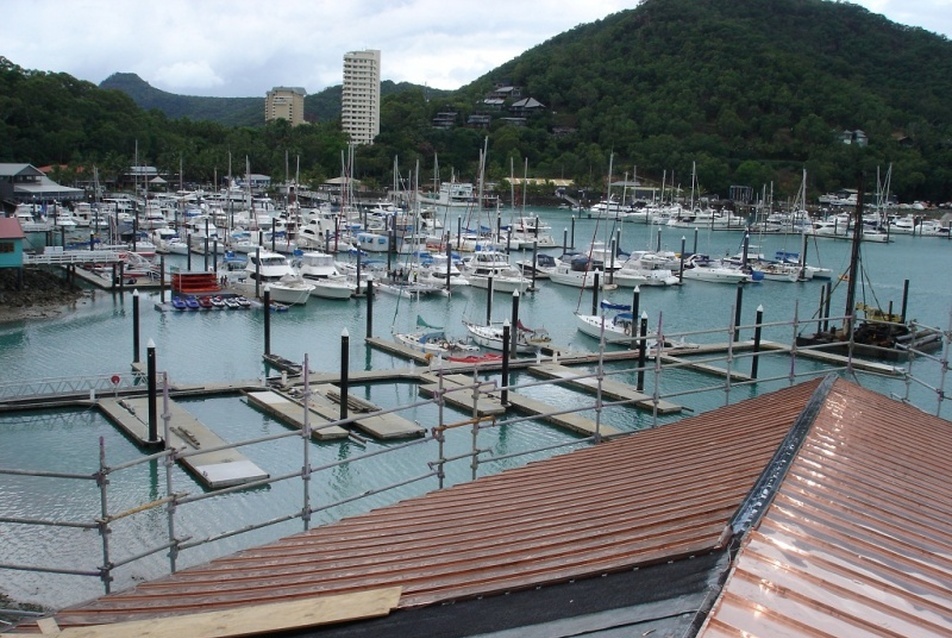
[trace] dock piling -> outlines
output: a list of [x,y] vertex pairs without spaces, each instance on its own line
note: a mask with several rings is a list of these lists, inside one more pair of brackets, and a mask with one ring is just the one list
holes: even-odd
[[271,311],[270,304],[270,286],[266,285],[264,288],[264,355],[271,355],[270,340],[270,315]]
[[148,409],[148,443],[153,444],[158,441],[157,432],[157,399],[156,392],[157,388],[156,371],[156,347],[154,342],[151,338],[147,345]]
[[374,294],[373,287],[373,277],[369,277],[367,281],[366,295],[367,301],[366,339],[373,338],[373,298]]
[[[519,307],[520,297],[518,289],[513,291],[511,311],[511,328],[518,330],[519,320]],[[504,350],[511,349],[510,353],[510,357],[515,358],[517,351],[517,339],[513,338],[512,337],[509,344],[504,343]]]
[[348,373],[349,369],[349,333],[345,327],[341,334],[340,394],[339,416],[340,420],[344,420],[348,418],[348,401],[349,379]]
[[738,282],[736,292],[735,309],[733,339],[735,342],[739,341],[739,327],[741,323],[743,294],[743,284]]
[[503,325],[503,352],[501,378],[502,389],[501,392],[501,402],[503,406],[508,405],[509,401],[509,376],[510,346],[514,352],[516,346],[515,341],[517,340],[511,338],[511,327],[509,321],[505,321]]
[[759,359],[759,354],[761,342],[762,323],[764,310],[762,305],[759,305],[756,312],[756,318],[752,360],[751,369],[751,379],[756,380],[758,375]]
[[643,311],[640,320],[639,333],[640,339],[638,349],[638,360],[637,389],[640,393],[644,391],[644,383],[647,343],[647,337],[648,317],[647,313]]
[[140,358],[139,354],[140,350],[140,335],[139,312],[139,294],[138,289],[134,289],[132,296],[133,333],[133,363],[140,363]]

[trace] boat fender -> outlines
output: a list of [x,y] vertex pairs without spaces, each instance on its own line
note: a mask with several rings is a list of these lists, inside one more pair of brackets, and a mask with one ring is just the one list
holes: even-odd
[[624,327],[624,333],[626,336],[630,336],[631,332],[631,327],[629,324],[625,324]]

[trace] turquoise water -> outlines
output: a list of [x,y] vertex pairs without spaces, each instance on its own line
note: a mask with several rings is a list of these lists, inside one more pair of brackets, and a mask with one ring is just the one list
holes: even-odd
[[[314,514],[312,526],[438,488],[429,464],[440,456],[435,443],[303,443],[300,437],[236,397],[186,401],[184,406],[223,438],[233,442],[286,434],[284,438],[242,448],[243,453],[273,476],[301,471],[305,444],[312,467],[326,467],[310,483],[310,507],[320,507],[368,492],[385,490]],[[96,290],[90,298],[57,318],[0,325],[1,382],[128,372],[133,355],[131,298]],[[265,340],[262,311],[157,312],[158,292],[140,296],[141,360],[149,339],[156,345],[157,367],[179,383],[259,379],[268,374],[260,358]],[[93,410],[0,415],[0,467],[87,474],[97,471],[101,440],[110,467],[140,458],[145,454]],[[904,279],[910,279],[909,315],[926,324],[948,329],[952,290],[945,275],[952,270],[952,241],[899,236],[890,245],[863,245],[866,277],[856,299],[899,309]],[[348,331],[350,369],[389,369],[407,366],[406,361],[365,346],[367,299],[341,302],[313,299],[306,306],[271,315],[271,351],[298,361],[307,355],[314,370],[339,371],[342,331]],[[175,535],[195,541],[291,514],[304,506],[302,481],[287,480],[178,507]],[[94,481],[0,475],[0,516],[89,522],[100,513],[100,491]],[[0,562],[94,570],[102,561],[102,544],[97,531],[0,523]],[[734,287],[690,281],[682,288],[643,288],[639,300],[653,330],[660,325],[666,333],[726,328],[733,322]],[[578,446],[576,436],[540,422],[513,417],[504,424],[483,424],[478,437],[481,476]],[[486,292],[462,288],[451,296],[412,301],[382,294],[373,301],[373,332],[377,336],[414,328],[417,316],[462,338],[462,318],[483,322],[487,314]],[[576,351],[596,352],[599,343],[575,330],[572,311],[591,311],[592,293],[540,281],[539,290],[520,298],[520,318],[529,326],[546,328],[555,342]],[[821,283],[764,282],[745,287],[741,323],[753,324],[757,306],[763,306],[765,322],[808,318],[818,305]],[[0,590],[15,598],[59,607],[103,593],[99,579],[2,570]],[[514,384],[533,384],[518,391],[625,431],[653,426],[653,416],[617,406],[597,408],[592,397],[515,372]],[[110,476],[108,511],[115,514],[166,494],[165,466],[152,461]],[[166,543],[169,530],[164,510],[157,508],[115,522],[109,543],[115,561]],[[773,355],[760,360],[760,377],[778,380],[672,399],[696,413],[788,384],[790,359]],[[300,518],[183,551],[178,560],[179,568],[304,529]],[[659,378],[646,374],[647,390],[663,394],[724,383],[686,370],[668,370]],[[115,590],[168,573],[168,558],[162,551],[115,571]],[[351,391],[386,408],[421,401],[413,384],[375,384]],[[891,379],[863,376],[860,383],[884,393],[905,396],[932,413],[937,401],[927,388]],[[847,268],[849,244],[821,239],[808,245],[809,262],[841,272]],[[697,249],[715,256],[740,251],[741,233],[701,231],[696,234]],[[651,227],[625,224],[620,245],[626,250],[654,248],[659,238]],[[444,458],[469,454],[472,447],[472,427],[462,426],[448,431]],[[606,224],[580,218],[574,226],[577,247],[610,235]],[[750,240],[762,254],[799,249],[799,239],[779,236],[754,237]],[[568,212],[541,208],[531,212],[550,224],[557,242],[572,225]],[[689,252],[696,242],[693,229],[663,229],[661,247],[680,251],[682,235]],[[440,422],[437,406],[425,403],[400,413],[428,428]],[[172,470],[173,490],[199,496],[203,489],[178,466]],[[470,456],[447,465],[446,485],[470,479]],[[789,343],[795,330],[789,325],[764,327],[764,338]],[[635,383],[634,364],[605,364],[616,380]],[[935,386],[940,382],[938,366],[915,362],[913,371]],[[511,300],[508,295],[494,295],[492,318],[509,318]],[[833,314],[844,312],[845,283],[834,290]],[[797,360],[796,375],[821,371],[819,364]],[[468,415],[446,408],[443,423],[463,423]],[[725,332],[687,337],[692,341],[725,342]],[[610,295],[614,301],[630,302],[631,289],[620,289]],[[387,449],[391,452],[365,460],[352,460],[360,455]],[[748,372],[751,360],[739,357],[733,365]],[[568,446],[507,458],[514,454],[559,445]],[[184,266],[185,259],[172,256],[167,264]],[[392,489],[385,486],[427,476]]]

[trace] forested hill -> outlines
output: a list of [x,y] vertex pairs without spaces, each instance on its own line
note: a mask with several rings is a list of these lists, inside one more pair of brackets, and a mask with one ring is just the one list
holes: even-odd
[[[99,88],[118,90],[126,94],[141,108],[146,110],[157,109],[171,119],[187,118],[197,121],[209,121],[228,126],[261,126],[264,122],[265,97],[240,97],[230,98],[191,96],[175,94],[156,89],[134,73],[114,73],[99,84]],[[305,97],[304,118],[310,122],[325,122],[338,119],[340,115],[341,85],[336,85]],[[396,83],[386,80],[381,83],[381,96],[422,88],[408,83]],[[430,90],[432,94],[443,95],[447,92]]]
[[[900,26],[851,3],[815,0],[645,0],[636,7],[557,35],[450,94],[385,81],[381,88],[381,131],[374,144],[357,148],[355,176],[369,184],[392,185],[395,156],[402,166],[442,167],[441,178],[477,179],[480,150],[488,137],[487,178],[501,182],[525,162],[532,177],[565,177],[591,193],[603,192],[610,156],[616,178],[637,168],[638,177],[689,186],[693,167],[702,191],[725,196],[733,184],[772,190],[778,198],[794,196],[806,168],[810,195],[856,185],[861,168],[871,175],[892,165],[891,190],[903,200],[952,201],[952,41],[920,29]],[[107,91],[62,73],[27,71],[0,56],[0,161],[57,164],[77,173],[91,162],[115,172],[128,165],[134,148],[144,160],[173,175],[182,164],[188,179],[207,183],[232,157],[248,157],[256,171],[281,179],[287,173],[288,157],[299,157],[301,175],[314,181],[339,174],[345,139],[339,125],[340,86],[332,87],[305,98],[305,116],[314,126],[291,127],[282,121],[263,125],[264,96],[232,99],[178,96],[155,90],[136,76],[117,74],[102,84]],[[545,106],[527,114],[485,101],[497,86],[511,86]]]
[[203,120],[212,121],[228,126],[254,126],[263,124],[264,112],[264,97],[231,98],[188,96],[169,93],[153,87],[133,73],[114,73],[99,84],[99,88],[117,90],[126,94],[141,108],[146,110],[157,109],[171,119],[187,118],[197,121]]
[[[638,7],[577,28],[553,38],[494,70],[465,89],[474,98],[504,78],[564,117],[565,123],[576,126],[580,137],[591,140],[641,166],[674,168],[696,159],[709,184],[720,182],[749,158],[766,174],[771,163],[812,164],[811,171],[820,180],[845,159],[836,135],[843,131],[864,130],[879,159],[903,163],[894,174],[912,188],[930,171],[939,170],[946,194],[952,184],[952,42],[918,28],[903,27],[854,4],[818,0],[645,0]],[[734,176],[741,183],[763,183],[762,175]]]

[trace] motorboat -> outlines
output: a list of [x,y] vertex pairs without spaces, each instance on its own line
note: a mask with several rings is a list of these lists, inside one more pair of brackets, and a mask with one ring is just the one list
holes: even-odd
[[754,280],[754,275],[738,268],[726,266],[710,260],[706,255],[696,254],[686,260],[682,274],[683,278],[713,283],[734,284],[741,284],[748,283]]
[[337,269],[336,261],[332,255],[322,252],[311,251],[301,254],[298,268],[298,272],[304,280],[313,285],[312,296],[330,299],[348,299],[357,293],[357,285]]
[[272,302],[288,305],[306,304],[314,286],[303,279],[292,267],[287,257],[282,254],[263,250],[249,254],[243,277],[239,279],[238,285],[244,289],[255,294],[262,294],[267,285]]
[[444,254],[427,252],[418,256],[418,260],[410,263],[411,277],[415,277],[417,282],[444,288],[452,288],[471,285],[469,280],[465,278],[453,259]]
[[472,286],[484,289],[489,289],[491,280],[493,292],[512,293],[516,291],[525,292],[533,282],[510,263],[508,255],[500,251],[488,250],[476,252],[463,258],[461,271]]
[[595,287],[597,281],[600,288],[605,289],[618,287],[608,283],[608,277],[590,258],[584,255],[575,255],[566,260],[558,260],[556,267],[549,274],[549,279],[554,283],[585,289],[591,289]]
[[[605,315],[587,315],[579,313],[575,313],[576,326],[579,332],[596,339],[603,340],[607,344],[614,344],[625,345],[632,349],[640,349],[641,343],[639,321],[628,308],[609,317]],[[686,342],[683,338],[674,341],[666,339],[659,341],[656,334],[647,332],[644,339],[647,352],[655,354],[662,349],[698,349],[698,344]]]

